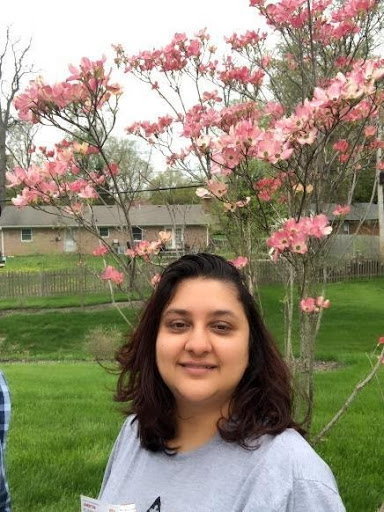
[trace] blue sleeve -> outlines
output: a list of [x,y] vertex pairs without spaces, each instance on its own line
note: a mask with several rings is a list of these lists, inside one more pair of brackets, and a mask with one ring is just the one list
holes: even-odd
[[7,482],[6,478],[4,462],[2,445],[0,443],[0,512],[11,512],[11,505],[9,491]]
[[1,371],[0,374],[0,443],[5,450],[6,435],[9,427],[11,404],[9,390],[6,381]]

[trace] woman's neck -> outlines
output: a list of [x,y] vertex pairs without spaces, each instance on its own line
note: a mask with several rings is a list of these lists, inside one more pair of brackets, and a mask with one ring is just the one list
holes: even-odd
[[196,412],[186,411],[179,411],[177,418],[177,434],[171,443],[171,447],[177,448],[178,453],[191,451],[196,449],[203,445],[213,438],[217,431],[217,423],[219,419],[223,417],[223,413],[216,411],[201,411],[194,411]]

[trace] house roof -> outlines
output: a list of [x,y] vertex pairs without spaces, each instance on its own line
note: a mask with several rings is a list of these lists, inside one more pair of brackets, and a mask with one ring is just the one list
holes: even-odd
[[[162,227],[173,225],[206,226],[209,222],[209,217],[203,210],[201,205],[141,205],[130,208],[130,218],[132,225],[143,227],[149,227],[151,226]],[[64,214],[54,207],[50,206],[45,207],[45,211],[30,207],[26,207],[19,209],[13,206],[8,206],[3,210],[0,220],[0,227],[5,228],[19,228],[24,227],[28,228],[47,227],[76,226],[77,224],[75,220],[72,216]],[[94,205],[93,210],[95,221],[98,226],[110,227],[120,225],[123,220],[123,215],[117,206]]]
[[[345,221],[360,221],[363,219],[368,221],[371,220],[378,220],[378,205],[369,203],[352,203],[350,206],[351,209],[349,213],[342,218]],[[336,206],[336,204],[331,204],[324,208],[325,212],[332,218],[337,219],[341,217],[333,217],[332,212]]]

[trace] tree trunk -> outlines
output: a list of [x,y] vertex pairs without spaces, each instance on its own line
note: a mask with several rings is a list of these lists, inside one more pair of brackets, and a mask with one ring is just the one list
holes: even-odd
[[5,184],[6,162],[6,144],[5,146],[6,138],[6,131],[2,124],[0,124],[0,214],[4,209],[5,205],[6,193]]
[[297,407],[298,418],[304,421],[304,428],[309,432],[311,427],[313,412],[313,377],[315,357],[315,340],[316,330],[315,326],[316,318],[315,314],[301,313],[300,330],[300,353],[297,377],[298,382],[299,400]]
[[285,358],[289,366],[291,367],[294,359],[293,353],[292,336],[293,319],[294,297],[294,277],[295,272],[293,266],[289,264],[289,276],[288,281],[286,287],[286,293],[284,301],[284,316],[285,330],[284,328],[285,336]]

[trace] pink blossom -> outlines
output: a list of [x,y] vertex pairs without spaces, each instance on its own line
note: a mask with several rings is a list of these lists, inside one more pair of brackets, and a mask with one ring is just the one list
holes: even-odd
[[323,214],[319,214],[312,218],[310,226],[308,232],[308,234],[317,238],[321,238],[328,235],[332,232],[332,228],[329,224],[328,218]]
[[226,42],[231,45],[233,50],[241,50],[248,46],[252,47],[257,45],[260,41],[266,39],[266,33],[261,34],[258,32],[252,31],[248,31],[242,35],[238,35],[235,33],[230,37],[225,38]]
[[83,212],[83,207],[85,206],[81,203],[72,203],[71,206],[65,207],[64,210],[67,214],[72,215],[76,215],[81,216]]
[[302,299],[300,302],[300,307],[303,312],[308,313],[318,313],[321,309],[325,309],[330,307],[331,304],[328,298],[326,301],[323,296],[318,296],[317,298],[307,297],[306,299]]
[[315,299],[310,297],[303,299],[300,302],[300,307],[303,312],[307,313],[318,312],[319,310],[317,306],[316,307]]
[[218,95],[218,91],[217,90],[213,90],[215,91],[207,92],[207,91],[202,94],[202,101],[205,102],[210,102],[208,101],[217,102],[221,102],[222,100],[222,98]]
[[157,255],[164,243],[160,240],[149,242],[145,240],[138,243],[134,250],[134,254],[129,254],[133,257],[137,257],[136,256],[140,257],[144,259],[144,261],[149,261],[151,255]]
[[349,145],[348,141],[344,139],[341,139],[333,145],[333,149],[336,151],[338,151],[344,153],[348,151]]
[[25,187],[22,191],[22,193],[17,195],[16,197],[11,199],[12,202],[16,207],[21,208],[23,207],[37,202],[39,198],[39,194],[37,191],[33,190],[29,190]]
[[378,338],[378,345],[383,345],[384,343],[384,336],[382,336]]
[[343,206],[339,204],[338,204],[332,212],[334,216],[342,216],[348,214],[350,211],[350,206],[348,205]]
[[350,157],[350,155],[348,154],[342,154],[339,156],[339,160],[341,163],[345,163],[349,161]]
[[269,67],[272,62],[272,60],[271,56],[267,55],[268,56],[265,56],[261,59],[260,64],[262,68],[266,68]]
[[94,249],[92,253],[95,256],[103,256],[109,252],[108,248],[106,246],[102,245],[101,245]]
[[258,196],[260,200],[266,201],[270,201],[274,193],[279,190],[282,184],[282,176],[277,178],[265,178],[261,179],[255,183],[253,185],[254,190],[258,191]]
[[18,186],[24,183],[25,178],[26,179],[27,175],[26,171],[23,169],[19,167],[15,167],[12,171],[8,171],[6,172],[7,188],[10,188]]
[[297,233],[299,234],[292,235],[290,238],[290,247],[292,252],[295,253],[300,254],[304,254],[308,251],[308,247],[306,243],[307,238],[305,234]]
[[243,200],[239,200],[235,203],[238,208],[243,208],[249,205],[249,204],[251,200],[250,196],[248,196]]
[[116,176],[119,172],[119,168],[117,163],[111,162],[113,163],[109,163],[107,167],[106,166],[105,171],[109,171],[112,176]]
[[151,285],[155,288],[159,283],[161,279],[161,274],[157,273],[151,278]]
[[299,132],[299,134],[297,137],[297,142],[301,145],[306,145],[304,144],[310,145],[316,140],[316,136],[318,131],[317,128],[312,128],[312,129],[306,132]]
[[268,247],[271,247],[275,262],[281,252],[288,250],[294,253],[299,254],[305,254],[308,250],[308,238],[312,236],[316,238],[322,238],[330,234],[332,230],[327,217],[323,214],[312,217],[304,217],[297,221],[293,218],[289,219],[284,223],[283,228],[275,232],[268,238],[267,243]]
[[122,284],[124,280],[124,274],[113,267],[108,265],[100,276],[101,280],[109,280],[118,285]]
[[238,269],[244,268],[248,263],[248,258],[243,256],[238,256],[238,257],[232,260],[229,260],[229,263],[236,267]]
[[329,299],[327,299],[325,300],[323,296],[318,296],[316,299],[316,304],[319,308],[323,308],[326,309],[330,307],[331,303]]
[[211,198],[212,196],[210,192],[206,189],[201,187],[198,187],[195,192],[198,197],[203,198]]
[[80,153],[84,155],[88,153],[89,144],[86,142],[80,143],[76,141],[74,141],[73,144],[73,151],[76,153]]
[[134,258],[136,257],[136,253],[134,249],[128,249],[125,251],[125,255],[130,256],[128,257]]
[[270,236],[267,241],[267,246],[277,250],[278,251],[283,252],[284,250],[289,248],[290,244],[290,238],[288,232],[282,230],[278,231],[277,231]]
[[170,231],[161,231],[157,234],[159,234],[159,239],[162,243],[166,243],[170,241],[172,238],[172,232]]
[[377,130],[376,126],[366,126],[364,130],[365,136],[368,138],[372,137],[376,135]]
[[208,180],[207,184],[210,191],[213,195],[219,198],[220,198],[227,194],[228,188],[228,186],[224,183],[216,181],[210,180]]
[[236,211],[236,204],[234,203],[225,202],[223,206],[225,212],[232,212]]
[[99,197],[97,192],[96,191],[91,185],[87,184],[86,186],[79,191],[78,195],[80,198],[87,199],[97,198]]

